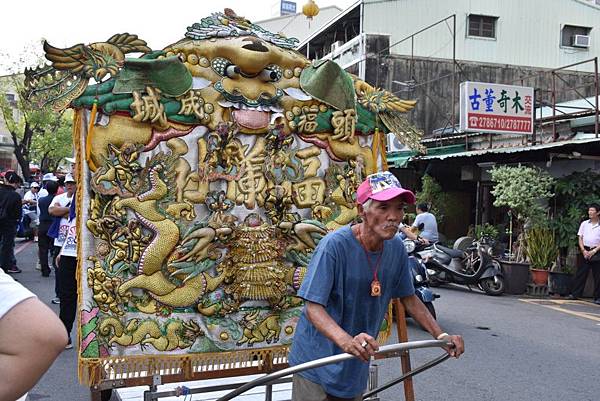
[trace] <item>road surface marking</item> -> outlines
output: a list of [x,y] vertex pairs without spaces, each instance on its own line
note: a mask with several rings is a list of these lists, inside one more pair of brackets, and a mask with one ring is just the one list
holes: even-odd
[[[598,307],[594,304],[582,301],[572,300],[557,300],[535,299],[519,299],[520,301],[536,305],[541,306],[561,312],[569,314],[591,320],[600,322],[600,307],[596,313],[589,312],[585,312],[575,311],[567,309],[560,307],[563,305],[579,305],[595,307]],[[550,305],[552,304],[558,305],[559,306]]]

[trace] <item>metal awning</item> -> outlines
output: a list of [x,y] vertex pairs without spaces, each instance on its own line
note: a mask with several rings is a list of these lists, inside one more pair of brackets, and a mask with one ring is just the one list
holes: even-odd
[[411,159],[419,153],[409,150],[406,151],[393,152],[387,154],[387,162],[390,167],[397,168],[403,168],[407,167],[408,163]]
[[[411,160],[417,158],[421,159],[418,152],[411,150],[403,150],[405,151],[392,152],[387,154],[387,161],[389,166],[396,168],[405,168]],[[443,146],[432,148],[427,148],[428,156],[450,154],[462,151],[466,148],[464,144],[459,144],[457,145],[453,145]]]
[[529,152],[557,148],[559,148],[570,145],[579,145],[600,144],[600,138],[587,138],[583,139],[573,139],[564,141],[552,142],[543,144],[517,147],[495,148],[469,151],[441,154],[432,154],[431,151],[436,148],[428,149],[428,155],[414,157],[410,160],[418,161],[425,160],[442,160],[450,158],[464,158],[489,155],[504,154],[510,154],[524,152]]

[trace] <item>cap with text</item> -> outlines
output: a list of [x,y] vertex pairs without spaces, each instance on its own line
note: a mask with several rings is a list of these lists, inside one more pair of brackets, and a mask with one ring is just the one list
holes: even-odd
[[414,204],[416,200],[414,193],[412,191],[403,188],[398,180],[393,174],[388,171],[382,171],[368,176],[360,185],[357,190],[357,202],[362,205],[368,200],[371,199],[379,201],[386,201],[401,196],[406,203],[410,204]]

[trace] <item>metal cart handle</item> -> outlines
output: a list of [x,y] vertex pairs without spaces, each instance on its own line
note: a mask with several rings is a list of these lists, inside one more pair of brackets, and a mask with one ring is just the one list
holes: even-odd
[[[355,358],[356,356],[346,353],[336,355],[323,358],[308,362],[265,375],[243,385],[234,390],[222,397],[217,399],[217,401],[227,401],[255,387],[267,384],[280,378],[302,371]],[[426,340],[392,344],[383,346],[374,354],[386,357],[399,356],[400,352],[412,349],[439,347],[444,347],[452,345],[443,340]],[[426,369],[436,365],[450,356],[446,354],[406,374],[392,382],[387,383],[383,386],[368,393],[369,396],[383,390],[409,377]]]

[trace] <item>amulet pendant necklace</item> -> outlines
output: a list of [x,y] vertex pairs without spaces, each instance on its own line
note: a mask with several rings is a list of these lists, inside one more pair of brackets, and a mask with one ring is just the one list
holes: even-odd
[[381,259],[383,252],[383,248],[378,256],[374,266],[373,266],[362,237],[362,232],[359,225],[358,230],[358,235],[360,244],[363,249],[366,258],[370,268],[373,273],[373,278],[371,284],[371,296],[376,297],[381,296],[381,284],[378,279],[378,271]]

